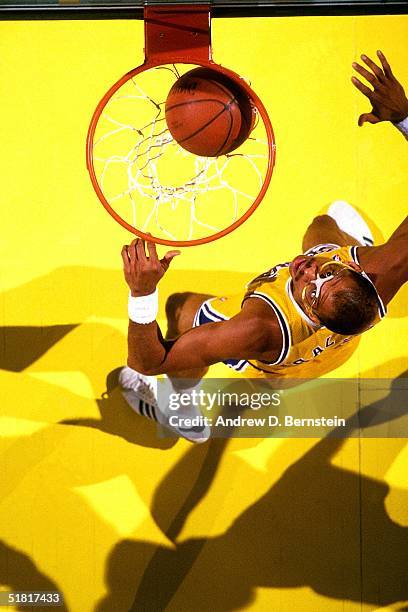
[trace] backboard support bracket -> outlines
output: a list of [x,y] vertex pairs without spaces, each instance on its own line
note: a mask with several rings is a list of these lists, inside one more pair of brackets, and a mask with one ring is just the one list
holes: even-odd
[[145,59],[146,63],[162,64],[173,63],[175,59],[189,63],[211,62],[211,9],[209,4],[171,5],[166,5],[145,5],[144,10],[145,34]]

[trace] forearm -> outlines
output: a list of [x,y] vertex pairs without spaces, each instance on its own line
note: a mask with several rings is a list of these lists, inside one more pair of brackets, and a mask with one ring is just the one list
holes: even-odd
[[189,330],[174,340],[164,340],[157,322],[146,325],[139,325],[130,321],[128,332],[128,366],[143,374],[150,375],[168,374],[172,372],[204,368],[222,359],[225,342],[216,343],[216,347],[208,347],[211,330],[220,328],[224,323],[210,323],[202,327]]
[[[162,338],[159,327],[155,322],[144,326],[130,323],[128,336],[129,348],[128,366],[145,374],[152,375],[204,368],[221,361],[228,359],[262,359],[264,355],[264,349],[267,344],[269,352],[279,353],[281,349],[281,333],[278,321],[252,316],[246,316],[242,312],[231,319],[219,322],[209,323],[189,330],[173,341],[167,341]],[[248,311],[252,312],[252,308],[248,307]],[[276,340],[273,334],[277,334]]]
[[377,247],[360,247],[358,250],[358,256],[364,270],[374,279],[375,285],[384,303],[387,305],[397,292],[408,280],[408,217],[406,217],[386,243]]
[[139,324],[129,320],[128,333],[128,356],[127,363],[129,367],[141,373],[148,374],[152,372],[156,372],[160,367],[166,356],[165,344],[159,327],[156,321],[148,324]]
[[392,272],[396,279],[398,279],[399,287],[408,282],[408,218],[407,216],[403,222],[391,236],[388,242],[390,246],[389,252],[386,257],[390,257],[392,264]]
[[408,266],[408,215],[401,224],[397,228],[385,243],[377,247],[359,247],[358,251],[358,255],[364,269],[374,274],[379,273],[388,273]]

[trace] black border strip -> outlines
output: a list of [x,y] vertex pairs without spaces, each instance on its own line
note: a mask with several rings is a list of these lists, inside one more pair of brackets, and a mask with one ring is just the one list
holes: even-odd
[[[408,0],[402,0],[395,2],[378,1],[346,2],[267,2],[263,4],[256,4],[249,2],[237,2],[229,3],[225,0],[212,5],[212,17],[228,18],[241,17],[277,17],[330,16],[383,15],[403,15],[408,14]],[[53,6],[37,5],[32,7],[16,5],[0,6],[0,20],[72,20],[76,19],[93,20],[128,19],[143,19],[143,6],[135,2],[120,6],[116,5],[102,4],[93,6],[67,5],[62,4]],[[183,3],[165,3],[167,4],[183,4]]]

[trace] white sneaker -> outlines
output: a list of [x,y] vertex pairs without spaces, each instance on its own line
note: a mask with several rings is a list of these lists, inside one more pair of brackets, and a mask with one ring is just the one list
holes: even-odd
[[365,246],[373,246],[374,242],[372,234],[367,224],[355,208],[345,201],[338,200],[333,202],[329,207],[327,214],[336,221],[340,229],[344,231],[353,237]]
[[[210,428],[206,424],[204,418],[196,406],[192,405],[180,407],[176,411],[170,410],[168,405],[164,406],[159,406],[157,399],[158,395],[157,390],[158,385],[156,377],[141,374],[125,365],[120,372],[119,377],[119,382],[122,394],[131,408],[138,414],[151,419],[175,433],[180,437],[183,437],[192,442],[197,443],[202,443],[208,440],[211,434]],[[189,421],[195,419],[197,425],[191,425]],[[171,425],[169,421],[170,417],[175,417]]]

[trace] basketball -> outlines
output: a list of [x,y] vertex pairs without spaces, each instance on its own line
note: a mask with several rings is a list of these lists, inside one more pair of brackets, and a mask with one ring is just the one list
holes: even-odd
[[214,157],[230,153],[236,149],[248,138],[255,121],[255,111],[250,99],[245,90],[235,81],[221,73],[211,69],[200,67],[189,71],[179,78],[172,87],[168,95],[165,106],[165,115],[168,128],[175,141],[188,151],[199,156]]

